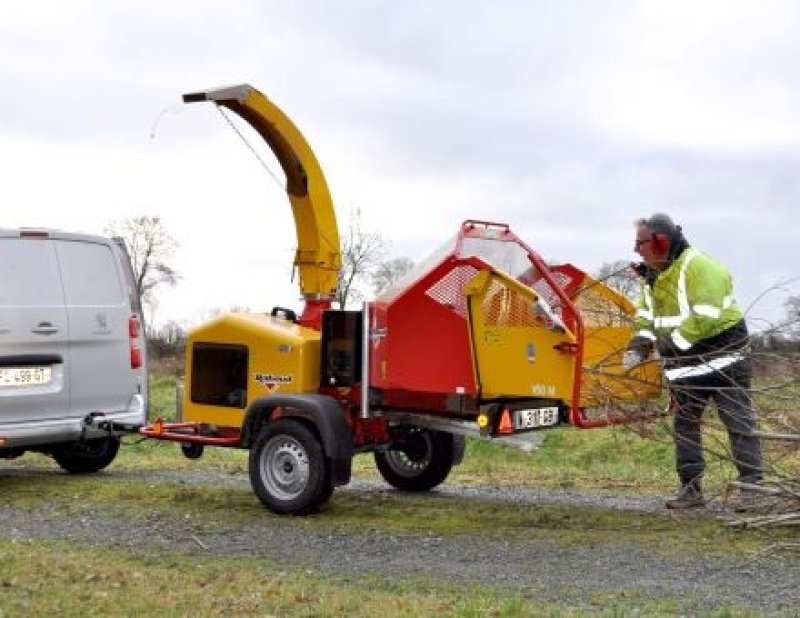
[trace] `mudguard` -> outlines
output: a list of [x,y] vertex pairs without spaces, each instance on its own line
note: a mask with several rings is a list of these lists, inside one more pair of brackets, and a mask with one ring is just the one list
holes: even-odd
[[293,394],[289,393],[263,396],[255,400],[248,409],[242,426],[241,445],[249,448],[263,425],[271,421],[279,410],[280,418],[287,419],[295,418],[304,421],[311,426],[319,436],[326,456],[330,459],[333,485],[343,485],[349,483],[354,451],[351,432],[342,407],[331,397],[315,393],[305,393]]

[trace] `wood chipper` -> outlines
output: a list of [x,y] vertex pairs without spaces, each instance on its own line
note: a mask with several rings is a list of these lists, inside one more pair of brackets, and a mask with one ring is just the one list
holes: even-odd
[[504,224],[466,220],[454,236],[379,297],[356,310],[332,310],[331,305],[341,261],[338,229],[326,181],[311,148],[289,118],[260,92],[247,85],[184,94],[184,102],[210,101],[239,115],[256,129],[273,151],[287,178],[286,190],[296,223],[298,246],[294,262],[305,304],[299,316],[289,309],[276,307],[269,314],[229,312],[189,331],[186,343],[185,374],[176,423],[159,419],[139,431],[147,437],[180,442],[187,457],[199,457],[206,445],[249,449],[249,475],[255,494],[274,513],[306,514],[328,501],[335,487],[349,483],[353,453],[371,451],[383,479],[401,490],[426,491],[442,483],[464,454],[465,435],[496,439],[564,424],[587,428],[628,421],[632,417],[614,412],[590,419],[588,409],[619,409],[618,402],[635,402],[660,396],[659,367],[651,362],[627,373],[621,365],[621,353],[631,335],[630,320],[633,308],[628,299],[571,265],[549,265]]

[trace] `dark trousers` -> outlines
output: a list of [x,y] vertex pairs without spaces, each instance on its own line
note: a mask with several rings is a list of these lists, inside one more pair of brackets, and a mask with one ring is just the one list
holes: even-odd
[[732,458],[739,474],[739,480],[750,483],[760,482],[762,478],[762,454],[760,438],[752,435],[758,424],[750,395],[751,371],[749,361],[744,360],[718,371],[700,376],[670,383],[670,392],[677,407],[674,419],[674,435],[676,447],[676,470],[683,485],[701,479],[705,469],[701,431],[702,427],[702,416],[709,402],[713,401],[728,433]]

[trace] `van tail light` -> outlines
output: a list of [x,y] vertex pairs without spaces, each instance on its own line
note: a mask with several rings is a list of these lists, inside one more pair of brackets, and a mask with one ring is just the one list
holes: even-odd
[[136,369],[142,367],[142,352],[139,340],[141,333],[141,324],[137,315],[132,315],[129,319],[128,327],[129,331],[130,365],[132,369]]

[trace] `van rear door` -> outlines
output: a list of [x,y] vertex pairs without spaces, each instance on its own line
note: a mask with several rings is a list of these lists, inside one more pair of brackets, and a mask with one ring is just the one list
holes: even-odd
[[92,412],[108,413],[126,411],[133,394],[143,392],[141,372],[132,366],[131,339],[132,319],[139,320],[132,312],[117,248],[111,243],[86,240],[56,239],[55,246],[60,265],[70,330],[71,410],[73,416],[84,416]]
[[60,418],[69,407],[68,321],[56,252],[46,233],[0,231],[0,422],[9,423]]

